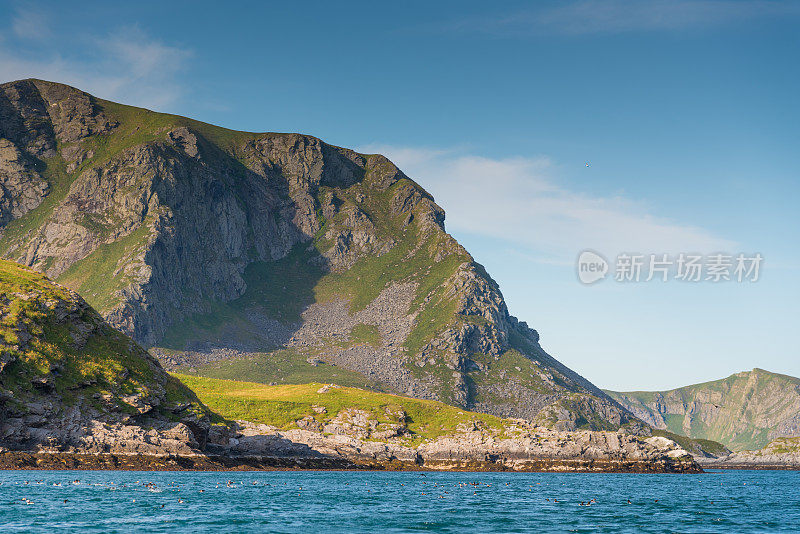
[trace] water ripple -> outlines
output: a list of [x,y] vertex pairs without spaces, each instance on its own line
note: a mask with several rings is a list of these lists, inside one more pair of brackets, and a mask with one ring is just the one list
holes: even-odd
[[796,532],[800,526],[800,472],[723,471],[697,475],[481,473],[283,472],[136,472],[8,471],[0,473],[0,529],[4,532],[49,532],[54,529],[87,532],[193,532],[225,529],[236,532],[452,532],[613,532]]

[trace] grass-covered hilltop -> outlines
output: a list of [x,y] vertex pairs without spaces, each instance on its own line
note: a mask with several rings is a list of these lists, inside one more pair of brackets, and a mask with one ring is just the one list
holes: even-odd
[[236,132],[188,119],[104,101],[65,85],[26,79],[0,86],[0,254],[41,272],[80,293],[110,324],[151,349],[166,367],[190,375],[278,384],[328,382],[431,400],[492,415],[521,417],[561,429],[616,429],[639,422],[603,392],[544,352],[537,332],[509,314],[498,285],[444,229],[444,213],[429,194],[385,158],[336,147],[306,135]]
[[760,449],[776,438],[800,436],[800,379],[759,369],[735,374],[720,380],[687,386],[668,391],[640,392],[606,392],[630,411],[653,427],[696,438],[703,438],[717,441],[736,451]]
[[73,291],[50,282],[44,275],[9,261],[0,260],[0,447],[15,449],[49,448],[59,450],[147,452],[162,451],[186,452],[203,446],[210,422],[208,411],[191,391],[178,380],[168,375],[153,357],[126,336],[111,327]]

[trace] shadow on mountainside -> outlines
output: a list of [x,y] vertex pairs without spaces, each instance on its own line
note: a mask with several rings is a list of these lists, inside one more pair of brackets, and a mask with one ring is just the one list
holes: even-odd
[[247,286],[242,296],[228,303],[215,302],[210,305],[211,311],[204,313],[195,313],[169,327],[163,339],[157,346],[174,351],[191,351],[204,352],[215,349],[231,349],[244,352],[269,352],[284,346],[301,325],[301,312],[315,302],[314,286],[326,273],[324,266],[325,259],[314,248],[304,244],[298,244],[286,257],[272,262],[256,261],[247,266],[243,277]]

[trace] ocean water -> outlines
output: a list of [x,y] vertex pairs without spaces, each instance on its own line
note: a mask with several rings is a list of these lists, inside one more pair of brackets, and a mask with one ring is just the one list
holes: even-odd
[[0,471],[0,532],[51,532],[55,530],[89,532],[325,532],[669,532],[800,532],[800,472],[741,471],[725,470],[693,475],[498,473],[339,472],[309,471],[255,472]]

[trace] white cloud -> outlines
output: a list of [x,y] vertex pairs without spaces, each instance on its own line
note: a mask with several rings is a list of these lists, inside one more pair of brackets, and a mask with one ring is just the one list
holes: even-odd
[[384,154],[431,193],[447,213],[446,223],[449,230],[492,237],[527,247],[536,261],[571,264],[579,251],[588,248],[594,249],[611,257],[622,251],[648,253],[711,252],[735,249],[736,244],[699,227],[650,214],[645,203],[620,196],[597,196],[567,189],[559,185],[553,176],[554,166],[548,158],[515,158],[494,159],[467,154],[456,150],[438,150],[372,145],[360,148],[362,152]]
[[[176,102],[186,90],[178,80],[178,75],[184,68],[192,53],[188,50],[166,44],[150,36],[136,26],[120,27],[105,35],[80,34],[79,30],[74,29],[62,34],[59,27],[49,28],[44,16],[29,8],[19,9],[4,33],[4,39],[0,39],[0,82],[32,77],[70,84],[99,97],[154,109],[162,109]],[[27,46],[35,39],[35,46]]]
[[464,31],[478,31],[503,35],[514,35],[549,34],[572,35],[633,32],[640,31],[669,31],[713,27],[745,22],[760,18],[800,15],[800,4],[791,1],[771,0],[579,0],[568,2],[562,2],[551,8],[523,10],[503,17],[485,17],[459,20],[450,25],[450,29]]
[[127,27],[106,37],[95,39],[97,48],[104,51],[104,57],[94,65],[91,83],[97,86],[99,90],[109,94],[108,98],[121,100],[126,103],[138,103],[145,107],[162,108],[176,101],[184,91],[177,76],[184,68],[187,61],[192,55],[190,51],[178,47],[170,46],[151,38],[137,27]]

